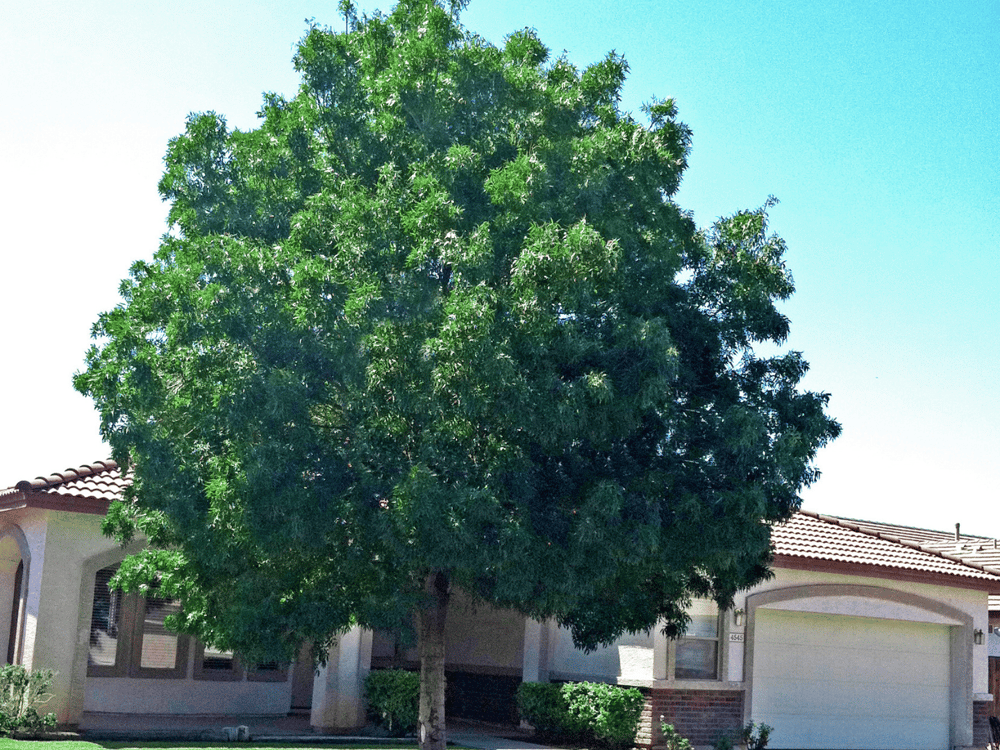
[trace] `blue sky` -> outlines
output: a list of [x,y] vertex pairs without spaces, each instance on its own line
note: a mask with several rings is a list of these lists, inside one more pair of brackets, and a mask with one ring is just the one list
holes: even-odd
[[[584,67],[614,48],[632,65],[622,107],[636,112],[650,97],[673,97],[694,133],[694,148],[678,200],[704,226],[721,215],[760,205],[772,194],[782,201],[771,211],[771,228],[785,238],[798,292],[784,309],[793,324],[789,347],[803,351],[813,367],[805,386],[832,393],[830,411],[844,425],[844,435],[817,458],[824,477],[804,493],[805,507],[827,513],[941,528],[960,522],[968,532],[1000,536],[1000,400],[997,395],[1000,312],[1000,0],[844,2],[607,1],[505,3],[474,0],[462,17],[466,25],[497,44],[511,31],[531,25],[553,51]],[[0,262],[4,278],[0,374],[0,486],[106,456],[94,410],[71,386],[71,374],[81,367],[96,314],[117,304],[117,288],[133,260],[151,255],[166,225],[156,188],[167,140],[181,131],[187,112],[214,109],[239,128],[253,127],[263,90],[292,94],[298,84],[290,60],[308,18],[340,28],[335,3],[174,0],[170,3],[43,1],[6,7],[0,23],[0,65],[6,89],[0,112]]]

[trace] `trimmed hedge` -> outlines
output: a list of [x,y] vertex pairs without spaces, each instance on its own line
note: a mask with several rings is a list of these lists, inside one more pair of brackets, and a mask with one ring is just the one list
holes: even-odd
[[546,738],[599,744],[616,750],[634,745],[644,701],[642,693],[637,688],[626,688],[600,683],[570,683],[562,684],[536,683],[523,683],[518,690],[518,708],[522,719],[533,725],[539,735]]
[[369,718],[386,729],[394,736],[404,736],[415,731],[418,723],[419,709],[419,673],[400,670],[374,670],[366,677],[364,686]]

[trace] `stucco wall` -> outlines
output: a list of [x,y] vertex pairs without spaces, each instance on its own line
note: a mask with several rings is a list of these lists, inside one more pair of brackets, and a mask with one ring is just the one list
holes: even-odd
[[263,714],[286,715],[290,707],[292,681],[276,682],[226,681],[196,680],[192,678],[194,652],[191,648],[186,679],[151,679],[120,677],[101,678],[87,677],[83,709],[87,711],[121,713],[178,714]]
[[[97,515],[48,511],[39,511],[44,517],[45,540],[43,564],[39,566],[33,556],[31,591],[39,591],[38,622],[32,667],[53,669],[56,673],[52,687],[53,697],[46,708],[55,712],[61,723],[76,723],[78,716],[72,705],[78,704],[82,688],[80,659],[85,659],[89,633],[79,633],[81,585],[81,570],[84,560],[96,554],[117,550],[117,542],[102,535],[100,528],[102,517]],[[35,571],[40,569],[40,579],[36,579]],[[86,606],[88,624],[90,602]],[[85,660],[82,671],[85,676]]]
[[524,616],[514,611],[497,609],[483,605],[473,605],[463,593],[458,590],[451,598],[446,625],[446,668],[479,667],[492,671],[521,673],[523,661],[524,633]]
[[[521,675],[524,656],[525,617],[514,611],[494,608],[483,604],[473,604],[467,595],[456,589],[451,593],[446,624],[446,667],[450,669]],[[384,662],[394,656],[394,634],[384,631],[378,631],[373,634],[372,653],[373,659]],[[402,653],[402,663],[412,668],[419,660],[417,649],[413,646]]]
[[653,632],[623,635],[613,646],[599,648],[589,653],[577,649],[573,644],[570,630],[555,626],[550,633],[552,652],[550,667],[551,677],[557,679],[573,679],[611,682],[648,681],[653,678],[654,639]]

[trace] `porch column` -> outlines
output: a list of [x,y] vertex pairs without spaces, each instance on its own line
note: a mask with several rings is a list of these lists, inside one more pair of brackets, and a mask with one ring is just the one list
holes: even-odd
[[662,622],[657,622],[653,629],[653,680],[667,680],[669,675],[668,666],[670,661],[669,652],[671,644],[669,640],[663,632],[663,627]]
[[327,664],[319,669],[314,681],[310,723],[318,732],[335,733],[363,726],[367,723],[363,695],[363,682],[370,670],[372,651],[372,632],[355,626],[339,638],[329,651]]
[[549,682],[551,655],[549,625],[548,621],[542,622],[526,617],[525,622],[522,675],[522,682]]

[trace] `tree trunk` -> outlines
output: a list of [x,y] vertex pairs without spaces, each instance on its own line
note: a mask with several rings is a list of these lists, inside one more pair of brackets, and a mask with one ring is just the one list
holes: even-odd
[[446,573],[432,570],[425,584],[425,589],[431,597],[431,603],[417,612],[418,651],[421,662],[419,716],[419,740],[421,750],[446,750],[445,701],[445,626],[449,597],[450,582]]

